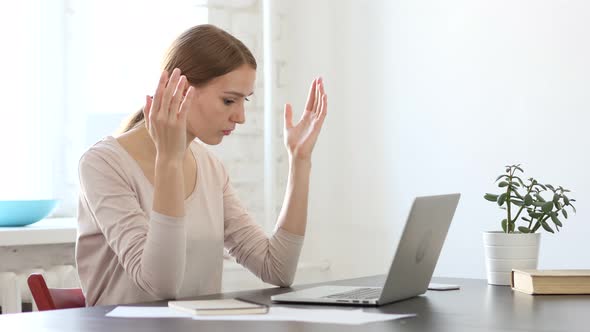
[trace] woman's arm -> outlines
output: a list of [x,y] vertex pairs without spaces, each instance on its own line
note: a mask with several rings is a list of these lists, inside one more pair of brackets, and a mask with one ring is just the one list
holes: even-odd
[[290,286],[294,279],[300,252],[302,247],[307,217],[308,193],[311,164],[311,153],[327,112],[327,99],[323,90],[321,78],[313,82],[305,111],[300,122],[294,127],[291,120],[292,114],[290,105],[286,105],[285,116],[285,140],[289,153],[290,162],[288,184],[284,202],[274,234],[268,239],[260,225],[255,223],[240,202],[222,165],[224,181],[223,193],[224,205],[224,243],[230,254],[235,257],[238,263],[242,264],[265,282],[284,287]]
[[184,215],[184,193],[182,189],[184,181],[182,162],[187,148],[186,133],[186,111],[183,104],[193,96],[192,88],[183,96],[186,80],[177,68],[168,79],[167,71],[163,71],[153,100],[148,97],[144,109],[146,126],[156,148],[154,184],[154,194],[151,213],[147,214],[140,207],[137,196],[125,178],[121,169],[99,151],[90,150],[81,158],[79,169],[82,201],[92,218],[99,228],[127,274],[139,288],[158,298],[174,298],[183,280],[186,261],[186,233]]
[[307,218],[309,184],[311,168],[311,161],[307,160],[290,160],[289,167],[288,181],[281,211],[278,218],[277,226],[293,234],[300,235],[304,235],[305,233]]
[[148,96],[144,113],[146,127],[152,139],[156,149],[154,184],[153,211],[175,217],[184,217],[184,191],[178,189],[184,186],[183,162],[187,147],[186,119],[187,107],[183,107],[185,102],[189,104],[194,91],[190,87],[185,97],[183,94],[187,81],[185,76],[181,76],[180,69],[175,69],[169,79],[166,70],[162,73],[153,101]]
[[318,78],[312,83],[304,112],[298,124],[294,126],[292,122],[292,109],[288,103],[285,107],[285,121],[284,138],[289,156],[289,172],[287,186],[283,205],[278,218],[277,226],[293,234],[304,235],[306,227],[307,217],[309,184],[311,167],[311,155],[327,113],[327,97],[325,93],[322,79]]
[[[82,156],[79,165],[80,195],[80,209],[87,212],[79,214],[79,227],[98,226],[108,245],[116,256],[119,263],[123,268],[127,276],[141,289],[157,298],[163,299],[174,298],[182,282],[186,261],[186,236],[185,221],[183,217],[173,217],[154,212],[149,213],[143,210],[138,200],[138,196],[120,165],[108,150],[92,148]],[[96,266],[96,254],[80,249],[77,253],[78,266],[92,267],[97,275],[112,273],[114,271],[104,271],[105,266]],[[94,235],[87,238],[79,238],[78,241],[98,241]],[[89,287],[102,288],[103,284],[94,284]],[[84,244],[79,248],[88,248]],[[94,294],[102,291],[93,290]],[[95,280],[102,280],[101,276]]]
[[299,256],[303,243],[303,236],[296,235],[282,229],[276,229],[272,236],[268,237],[260,225],[253,220],[240,201],[225,171],[223,171],[225,182],[223,190],[224,210],[224,245],[239,264],[244,266],[263,281],[274,285],[286,287],[290,286],[294,279]]

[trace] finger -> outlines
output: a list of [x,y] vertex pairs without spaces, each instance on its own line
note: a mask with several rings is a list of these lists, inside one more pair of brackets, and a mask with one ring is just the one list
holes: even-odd
[[[324,83],[324,81],[322,77],[320,84],[320,94],[322,101],[322,103],[327,103],[327,96],[325,92]],[[321,106],[319,110],[320,112],[321,110]]]
[[321,77],[316,80],[315,94],[314,103],[311,110],[309,110],[313,113],[316,113],[318,110],[318,105],[320,104],[321,100],[320,91]]
[[285,104],[284,109],[284,121],[285,129],[290,129],[293,127],[292,116],[292,106],[289,104]]
[[315,144],[315,142],[316,142],[324,122],[325,118],[327,114],[327,96],[324,95],[323,102],[322,110],[319,112],[319,115],[314,122],[312,132],[311,130],[310,137],[311,141]]
[[305,110],[310,111],[312,108],[314,103],[315,95],[316,80],[315,78],[312,82],[309,92],[306,104]]
[[326,116],[328,107],[328,99],[326,94],[324,94],[322,98],[322,103],[321,108],[316,117],[318,119],[322,121],[323,123],[323,119]]
[[172,117],[176,118],[176,115],[177,117],[179,111],[180,105],[184,98],[183,97],[186,82],[186,78],[183,74],[179,80],[174,94],[171,102],[169,115],[172,119]]
[[191,86],[189,86],[188,90],[187,90],[185,95],[183,97],[178,114],[178,118],[180,122],[184,123],[186,122],[187,114],[193,99],[195,98],[195,93],[196,95],[195,89]]
[[160,108],[163,93],[167,82],[169,78],[168,75],[168,71],[164,70],[161,75],[152,103],[153,109],[150,110],[152,116],[158,115],[157,114]]
[[144,118],[146,127],[149,131],[149,117],[150,111],[152,104],[152,97],[148,95],[146,95],[146,102],[144,107],[143,110]]
[[162,100],[160,107],[160,112],[164,112],[163,116],[167,116],[170,111],[170,104],[175,90],[177,85],[180,78],[180,70],[177,68],[175,68],[172,73],[168,81],[163,93]]

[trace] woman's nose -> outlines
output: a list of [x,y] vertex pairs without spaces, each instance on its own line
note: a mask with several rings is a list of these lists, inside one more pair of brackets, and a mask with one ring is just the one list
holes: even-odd
[[245,123],[245,110],[243,106],[241,107],[239,107],[239,108],[233,115],[231,119],[231,121],[236,123],[241,124]]

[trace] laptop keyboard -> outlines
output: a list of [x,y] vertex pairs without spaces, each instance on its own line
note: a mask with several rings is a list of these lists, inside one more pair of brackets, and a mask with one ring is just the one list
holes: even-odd
[[323,298],[340,299],[346,299],[363,300],[374,299],[379,297],[381,293],[382,289],[380,288],[360,288],[350,291],[333,294]]

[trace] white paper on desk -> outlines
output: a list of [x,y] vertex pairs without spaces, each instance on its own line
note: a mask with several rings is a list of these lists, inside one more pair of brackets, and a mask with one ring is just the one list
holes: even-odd
[[245,321],[293,321],[353,325],[357,325],[398,319],[416,316],[413,314],[389,314],[365,312],[360,309],[353,310],[339,309],[300,309],[284,307],[270,307],[268,314],[238,315],[225,315],[203,316],[193,315],[184,313],[165,307],[142,307],[120,306],[106,314],[107,317],[144,318],[191,318],[195,320],[204,320]]
[[268,314],[250,315],[232,315],[224,316],[220,315],[212,316],[193,316],[193,320],[224,320],[228,321],[232,320],[239,321],[293,321],[336,324],[357,325],[405,318],[415,316],[415,314],[391,314],[364,312],[362,309],[351,310],[341,309],[301,309],[285,307],[270,307]]
[[192,318],[193,314],[185,313],[171,309],[168,307],[149,307],[127,306],[119,306],[114,309],[106,314],[106,317],[134,318]]

